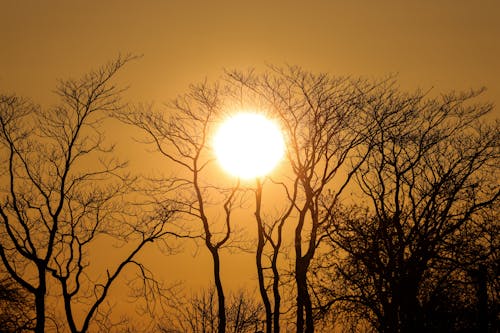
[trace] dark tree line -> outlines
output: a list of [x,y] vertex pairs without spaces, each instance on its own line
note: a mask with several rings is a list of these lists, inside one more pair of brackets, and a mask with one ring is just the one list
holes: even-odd
[[322,260],[318,261],[315,271],[320,311],[342,312],[368,323],[379,332],[495,331],[498,327],[498,202],[500,191],[498,182],[499,148],[498,122],[487,122],[484,117],[492,108],[487,104],[473,104],[473,99],[481,92],[455,93],[432,99],[421,93],[406,95],[392,89],[369,107],[373,108],[374,121],[380,128],[373,140],[373,147],[365,163],[356,173],[356,183],[362,191],[361,203],[334,207],[324,206],[324,213],[332,218],[326,229],[329,248]]
[[[78,80],[61,81],[56,91],[62,104],[46,111],[28,100],[12,95],[0,95],[0,142],[1,146],[0,257],[9,277],[6,286],[16,291],[20,304],[31,304],[33,317],[19,318],[20,325],[40,333],[49,329],[48,290],[54,290],[64,306],[64,319],[58,323],[63,331],[84,332],[95,326],[107,330],[112,326],[104,311],[105,301],[126,267],[137,268],[142,296],[152,317],[162,319],[152,327],[162,331],[222,332],[285,331],[308,332],[333,330],[394,332],[491,331],[498,329],[498,260],[499,140],[498,121],[491,118],[492,105],[476,101],[482,90],[433,97],[430,92],[406,93],[397,88],[394,77],[376,81],[311,73],[296,67],[270,67],[264,73],[229,71],[217,82],[194,85],[162,109],[150,104],[131,106],[122,102],[123,91],[112,83],[117,72],[134,57],[122,57]],[[286,139],[286,157],[276,171],[249,184],[221,174],[212,149],[212,138],[221,120],[240,109],[261,111],[280,125]],[[140,262],[140,253],[153,241],[169,249],[172,236],[195,239],[211,256],[213,289],[191,296],[165,293],[151,271]],[[131,176],[105,136],[105,123],[113,118],[142,131],[138,139],[165,160],[169,173],[148,178]],[[228,247],[254,252],[258,300],[247,293],[231,294],[224,288],[222,252]],[[101,281],[88,279],[93,260],[89,252],[99,235],[125,247],[124,257],[110,263]],[[244,219],[256,221],[252,242],[242,242],[234,220],[246,211]],[[151,303],[159,299],[169,306],[155,307]],[[267,202],[271,192],[277,202]]]

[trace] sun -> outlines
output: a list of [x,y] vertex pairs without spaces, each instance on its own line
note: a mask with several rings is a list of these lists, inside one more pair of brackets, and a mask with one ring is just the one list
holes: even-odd
[[215,134],[213,145],[217,158],[222,168],[230,174],[243,179],[248,179],[260,177],[269,173],[278,163],[283,158],[285,147],[282,132],[277,124],[261,114],[248,112],[241,112],[231,117],[222,123]]

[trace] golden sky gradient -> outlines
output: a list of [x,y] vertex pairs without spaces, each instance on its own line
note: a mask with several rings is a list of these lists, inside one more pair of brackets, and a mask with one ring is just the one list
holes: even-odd
[[129,1],[110,0],[104,1],[25,0],[15,1],[1,0],[2,16],[0,23],[1,48],[0,57],[0,89],[32,97],[36,102],[44,103],[57,78],[75,77],[110,60],[120,52],[145,55],[142,59],[126,69],[121,75],[131,88],[128,97],[145,101],[165,101],[184,91],[188,84],[220,74],[223,68],[259,67],[267,63],[300,65],[307,70],[376,77],[397,72],[403,87],[434,87],[438,91],[485,86],[489,89],[484,97],[500,105],[500,21],[498,17],[500,2],[496,0],[350,1],[223,1],[163,0]]
[[[118,0],[0,0],[0,92],[26,96],[43,105],[49,105],[56,100],[52,92],[59,78],[76,77],[111,60],[120,53],[142,54],[142,58],[127,66],[119,75],[119,81],[131,87],[125,96],[126,100],[162,103],[185,91],[188,85],[204,79],[217,77],[224,69],[262,67],[268,64],[282,65],[287,64],[298,65],[313,72],[325,71],[333,74],[376,77],[397,73],[403,89],[433,88],[437,93],[486,86],[485,99],[498,105],[494,114],[499,115],[500,92],[500,1],[496,0],[344,1],[330,0],[313,1],[161,0],[130,1]],[[199,252],[190,249],[185,272],[180,267],[168,273],[169,280],[185,279],[193,267],[210,272],[210,258],[201,246]],[[234,266],[237,261],[222,257],[223,274],[228,280],[255,275],[253,263],[239,267]],[[164,267],[166,259],[150,256],[146,261]],[[211,275],[198,274],[194,279],[207,280]],[[251,263],[252,254],[245,254]]]

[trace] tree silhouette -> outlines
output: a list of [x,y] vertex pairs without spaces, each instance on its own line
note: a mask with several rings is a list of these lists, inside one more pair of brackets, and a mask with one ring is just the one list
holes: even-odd
[[[127,203],[133,180],[126,172],[126,163],[118,160],[112,144],[106,142],[102,125],[111,112],[121,108],[120,96],[123,91],[110,82],[119,70],[135,57],[118,57],[107,65],[76,80],[61,81],[55,91],[62,103],[45,111],[23,98],[1,95],[0,100],[0,127],[2,194],[0,205],[1,228],[0,233],[0,256],[8,274],[34,298],[36,314],[35,332],[44,332],[48,315],[46,308],[46,298],[49,288],[61,291],[67,327],[73,332],[85,332],[98,314],[111,288],[126,266],[134,265],[144,272],[142,264],[136,260],[137,254],[149,243],[170,233],[167,229],[173,210],[166,206],[150,216],[140,213]],[[107,263],[104,277],[93,280],[88,273],[93,260],[88,251],[104,239],[115,245],[122,244],[125,253],[123,257]],[[49,277],[53,277],[55,282],[51,288]]]
[[[153,327],[164,332],[252,332],[262,329],[267,333],[293,330],[299,333],[321,330],[399,332],[498,331],[499,272],[499,121],[488,118],[492,105],[474,102],[483,90],[434,96],[427,92],[406,93],[397,88],[393,78],[374,81],[311,73],[296,67],[269,67],[266,72],[229,71],[214,84],[195,84],[160,111],[152,105],[125,106],[121,99],[123,91],[112,83],[119,71],[135,57],[121,57],[77,80],[61,80],[56,90],[60,104],[47,110],[15,95],[0,95],[0,257],[7,277],[0,279],[0,331],[47,331],[51,319],[59,329],[85,333],[94,327],[104,332],[124,328],[112,321],[106,303],[125,270],[135,269],[139,278],[131,283],[150,314],[166,311]],[[255,179],[250,185],[222,174],[216,163],[211,140],[220,122],[239,109],[260,111],[279,123],[287,142],[285,160],[269,175]],[[197,239],[211,255],[214,287],[193,295],[167,293],[139,257],[151,242],[169,251],[171,237]],[[164,160],[168,175],[133,177],[105,135],[105,125],[117,119],[141,131],[139,139]],[[221,276],[221,251],[228,247],[254,252],[260,305],[246,292],[227,294]],[[256,235],[244,249],[235,226],[235,216],[254,220]],[[110,246],[118,250],[98,269],[93,254]],[[57,300],[64,318],[54,318],[46,300]],[[162,307],[154,308],[160,298]]]
[[[211,288],[197,294],[193,294],[185,298],[171,299],[170,303],[171,310],[165,314],[166,318],[158,325],[161,332],[173,332],[214,333],[218,332],[217,321],[218,317],[217,302],[217,297],[215,289]],[[241,290],[234,293],[230,293],[226,304],[227,320],[227,332],[236,333],[254,333],[261,327],[262,319],[262,308],[247,290]]]
[[285,224],[295,222],[294,239],[295,261],[293,276],[296,287],[296,332],[314,332],[313,309],[308,282],[309,269],[321,240],[321,227],[329,218],[320,211],[321,198],[327,193],[335,193],[334,199],[329,204],[333,207],[357,169],[361,166],[368,154],[370,146],[366,144],[376,129],[371,122],[367,122],[364,107],[379,83],[335,77],[327,74],[316,75],[294,67],[285,68],[271,67],[271,72],[262,74],[233,72],[229,74],[231,78],[245,88],[245,92],[260,100],[260,106],[266,109],[279,121],[288,140],[287,158],[291,175],[287,181],[278,181],[283,187],[288,203],[281,216],[270,221],[266,227],[260,228],[272,248],[271,265],[273,273],[274,317],[274,331],[279,332],[279,277],[277,262],[282,240],[282,230]]
[[212,151],[210,139],[214,132],[217,122],[221,120],[225,111],[224,93],[218,85],[211,86],[204,82],[203,84],[191,86],[188,93],[177,98],[169,106],[169,113],[154,110],[151,105],[144,105],[116,114],[117,118],[142,130],[146,137],[140,141],[155,147],[157,152],[169,161],[174,172],[166,178],[155,177],[150,184],[149,194],[160,202],[165,200],[174,202],[180,218],[186,222],[184,227],[192,229],[194,224],[200,223],[202,231],[200,236],[213,261],[213,277],[217,294],[218,316],[217,332],[225,332],[227,322],[225,296],[220,271],[220,249],[229,244],[232,231],[232,213],[238,202],[239,180],[232,186],[224,185],[213,176],[214,155]]
[[[429,98],[424,93],[405,94],[393,89],[370,103],[372,118],[379,128],[366,164],[360,167],[356,174],[357,183],[363,194],[361,204],[331,207],[331,198],[325,197],[323,209],[330,217],[327,232],[331,249],[316,265],[315,274],[317,280],[321,312],[331,308],[368,322],[380,332],[414,332],[447,330],[460,331],[467,328],[466,312],[479,313],[471,329],[486,331],[493,324],[488,318],[488,288],[492,289],[498,264],[493,261],[498,258],[498,220],[498,203],[500,192],[498,181],[499,149],[498,121],[488,125],[484,116],[493,108],[488,104],[474,104],[473,100],[481,91],[444,95],[440,98]],[[443,325],[443,319],[452,321]]]

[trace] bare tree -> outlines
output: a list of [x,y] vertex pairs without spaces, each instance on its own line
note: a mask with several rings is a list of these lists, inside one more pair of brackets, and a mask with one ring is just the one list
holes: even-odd
[[[191,295],[185,299],[181,298],[176,300],[172,298],[170,302],[171,309],[167,314],[163,321],[159,326],[160,332],[172,332],[213,333],[217,332],[216,322],[218,317],[217,308],[216,291],[211,288],[200,293]],[[262,308],[245,289],[229,295],[226,307],[227,311],[227,331],[233,333],[256,333],[261,326],[262,321]]]
[[217,332],[225,332],[227,322],[225,304],[225,296],[221,276],[220,249],[229,244],[232,231],[232,213],[238,201],[239,180],[232,187],[217,180],[213,173],[215,156],[212,151],[211,140],[215,127],[223,118],[227,106],[222,89],[217,85],[211,86],[204,82],[203,84],[191,86],[189,92],[170,103],[168,112],[155,111],[151,106],[141,106],[126,112],[118,113],[117,117],[126,123],[133,125],[142,130],[146,137],[140,140],[155,147],[156,151],[170,162],[174,174],[165,179],[158,177],[151,182],[150,194],[160,200],[174,201],[181,218],[186,224],[186,228],[193,228],[193,221],[201,224],[201,238],[213,261],[213,277],[217,294],[218,316]]
[[[491,232],[492,228],[498,230],[498,203],[500,192],[498,181],[499,149],[499,134],[498,121],[484,122],[485,116],[493,107],[488,104],[474,104],[473,100],[481,91],[444,95],[440,98],[429,98],[424,93],[404,94],[394,89],[370,103],[373,120],[379,129],[367,162],[356,172],[357,182],[368,202],[365,206],[330,207],[329,203],[322,208],[331,215],[328,234],[332,250],[318,265],[316,271],[322,294],[326,293],[330,297],[321,300],[320,308],[324,310],[332,306],[338,311],[343,310],[369,323],[380,332],[418,332],[436,329],[434,316],[442,310],[445,297],[457,307],[469,295],[468,303],[478,295],[475,304],[487,314],[485,307],[489,284],[494,283],[497,265],[492,265],[492,258],[498,258],[498,233]],[[476,322],[482,322],[482,331],[486,331],[485,319],[476,318]],[[454,327],[448,323],[447,331]]]
[[321,241],[320,228],[328,219],[321,211],[321,199],[326,192],[335,193],[335,199],[331,203],[332,207],[368,154],[365,144],[374,129],[372,124],[366,122],[364,106],[371,97],[370,92],[378,85],[358,80],[352,80],[348,78],[338,78],[325,74],[315,75],[295,67],[283,68],[272,67],[270,73],[263,74],[231,72],[228,76],[261,100],[261,105],[269,111],[280,122],[287,139],[287,155],[291,176],[285,181],[276,181],[284,187],[289,207],[284,209],[281,218],[275,219],[266,227],[266,235],[272,250],[273,283],[275,327],[275,332],[279,331],[279,277],[276,266],[282,240],[281,232],[284,224],[292,221],[296,222],[294,237],[295,263],[293,274],[296,287],[296,332],[314,332],[313,310],[308,283],[309,268]]
[[[131,264],[141,268],[141,264],[135,259],[145,245],[170,233],[166,227],[174,210],[167,206],[153,217],[133,216],[127,206],[127,198],[133,178],[126,173],[126,164],[117,159],[114,153],[114,146],[106,141],[103,130],[103,124],[110,113],[121,108],[120,96],[123,90],[116,87],[112,81],[117,72],[134,57],[128,56],[118,58],[107,65],[76,80],[61,81],[55,92],[61,99],[60,105],[44,111],[25,99],[14,96],[0,96],[0,127],[2,194],[0,206],[1,227],[0,236],[0,257],[9,275],[34,297],[36,312],[36,332],[43,332],[46,326],[46,296],[50,286],[48,276],[53,277],[62,294],[67,324],[71,332],[85,332],[106,298],[111,287],[125,268]],[[90,279],[89,268],[92,261],[88,251],[99,241],[107,237],[113,243],[127,244],[124,256],[115,262],[110,262],[102,279]],[[78,315],[75,309],[75,303],[79,303]]]
[[[283,228],[293,209],[293,205],[288,206],[285,211],[280,212],[274,217],[268,216],[264,217],[262,211],[263,204],[262,200],[264,184],[261,180],[257,180],[255,191],[255,216],[257,227],[257,235],[258,239],[255,253],[257,274],[260,294],[263,303],[266,316],[265,319],[265,332],[280,332],[281,327],[280,323],[282,298],[281,291],[282,285],[286,283],[280,279],[280,275],[279,259],[283,250]],[[273,304],[271,306],[271,298],[269,294],[272,295]],[[271,249],[266,252],[266,246]],[[270,270],[270,274],[265,273]],[[295,186],[297,185],[297,181],[295,181]],[[287,197],[293,201],[293,198]],[[297,195],[295,190],[294,195]]]

